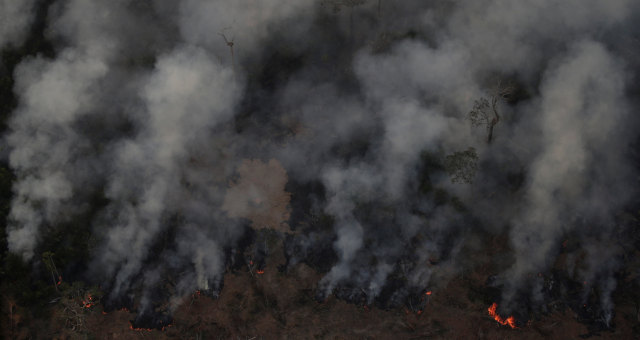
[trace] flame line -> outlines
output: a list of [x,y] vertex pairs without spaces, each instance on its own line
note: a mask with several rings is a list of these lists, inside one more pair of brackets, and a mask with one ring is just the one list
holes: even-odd
[[496,321],[502,325],[508,325],[512,328],[515,329],[517,328],[514,316],[509,316],[508,318],[504,318],[497,314],[497,303],[494,302],[488,309],[489,315],[493,317]]

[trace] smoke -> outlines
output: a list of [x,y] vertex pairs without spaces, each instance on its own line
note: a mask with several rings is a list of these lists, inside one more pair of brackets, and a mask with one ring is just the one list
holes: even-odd
[[4,48],[8,45],[19,46],[26,37],[29,32],[29,28],[34,18],[35,0],[15,1],[7,0],[3,0],[0,3],[0,49]]
[[[153,291],[166,276],[176,275],[171,294],[172,307],[195,289],[218,290],[231,256],[246,231],[252,207],[265,199],[260,184],[239,180],[248,189],[227,187],[243,176],[266,160],[278,179],[263,178],[265,188],[292,182],[290,234],[284,248],[290,265],[303,261],[319,264],[312,256],[330,249],[318,288],[321,299],[333,293],[356,302],[397,304],[478,264],[481,234],[508,235],[510,252],[499,276],[504,310],[517,310],[523,297],[544,304],[544,285],[530,277],[551,271],[560,252],[571,252],[567,278],[587,281],[598,289],[605,324],[611,321],[616,270],[622,267],[619,214],[634,201],[637,173],[627,151],[637,138],[636,104],[630,84],[636,81],[640,44],[632,42],[640,6],[629,0],[597,1],[557,0],[517,3],[502,0],[450,1],[357,2],[277,1],[185,1],[178,3],[119,1],[100,3],[70,0],[46,3],[5,1],[1,3],[0,49],[19,44],[27,35],[36,10],[47,6],[46,37],[56,49],[54,57],[25,56],[13,72],[18,103],[5,134],[11,167],[17,176],[7,232],[9,251],[34,261],[49,230],[81,218],[99,243],[91,252],[89,275],[109,290],[111,299],[141,291],[142,311],[152,310]],[[480,160],[471,183],[453,184],[443,163],[445,156],[474,147]],[[472,128],[467,115],[481,97],[495,101],[497,119],[488,144],[486,128]],[[569,251],[560,244],[569,237],[580,246]]]
[[[234,81],[232,71],[211,60],[204,51],[191,47],[179,47],[174,53],[158,58],[153,73],[144,85],[141,93],[145,108],[144,117],[140,117],[144,122],[134,139],[121,141],[115,150],[114,169],[105,192],[107,198],[115,203],[116,219],[119,223],[109,227],[105,234],[108,239],[104,252],[107,259],[107,272],[116,275],[114,266],[118,268],[114,290],[115,294],[139,271],[143,261],[148,254],[150,243],[167,225],[162,220],[172,214],[182,213],[180,207],[192,204],[206,204],[207,202],[193,202],[180,179],[184,177],[180,165],[188,162],[189,155],[203,145],[209,143],[209,135],[215,127],[231,117],[239,89]],[[202,269],[202,249],[195,247],[193,260],[197,269]],[[185,219],[201,219],[200,211],[185,210]],[[203,186],[203,179],[195,177],[189,185]],[[202,283],[204,273],[197,273]]]
[[71,126],[74,121],[91,109],[93,93],[92,85],[107,72],[107,67],[100,59],[92,58],[77,51],[68,50],[61,52],[59,60],[51,61],[36,59],[26,61],[19,66],[15,73],[17,79],[15,88],[20,95],[21,104],[11,122],[12,132],[6,139],[12,150],[8,161],[18,175],[18,180],[14,186],[15,199],[9,216],[15,222],[9,232],[9,250],[21,254],[26,259],[30,259],[38,240],[40,227],[44,224],[59,222],[74,206],[67,205],[74,195],[74,182],[82,180],[82,174],[75,171],[76,166],[81,168],[85,159],[77,159],[86,147],[86,142],[82,141]]
[[[563,234],[582,233],[575,228],[585,228],[584,222],[599,225],[597,233],[606,234],[607,230],[615,226],[614,215],[628,199],[630,192],[628,187],[630,172],[620,154],[610,150],[618,150],[624,147],[616,137],[627,135],[624,131],[628,105],[623,95],[625,78],[622,68],[623,63],[617,60],[599,44],[591,41],[583,41],[575,44],[563,58],[547,71],[541,85],[541,99],[532,109],[541,112],[539,127],[542,134],[540,151],[529,167],[529,176],[525,195],[526,207],[515,220],[511,235],[512,244],[517,253],[512,275],[517,279],[528,273],[545,271],[551,264],[553,253]],[[593,270],[600,270],[598,265]]]

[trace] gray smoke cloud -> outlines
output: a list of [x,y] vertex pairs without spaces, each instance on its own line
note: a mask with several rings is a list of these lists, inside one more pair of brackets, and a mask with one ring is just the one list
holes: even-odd
[[[322,296],[353,286],[370,303],[382,293],[387,283],[400,277],[414,290],[439,285],[477,260],[464,249],[475,247],[474,232],[509,235],[512,259],[500,275],[505,309],[516,309],[522,294],[541,304],[543,286],[529,276],[550,271],[565,239],[572,236],[581,247],[570,258],[586,257],[579,270],[566,275],[587,281],[599,290],[605,323],[610,323],[620,248],[611,241],[619,225],[616,216],[634,197],[637,173],[624,151],[637,137],[636,104],[629,96],[640,46],[626,43],[635,30],[640,6],[631,0],[596,1],[550,0],[515,3],[501,0],[445,1],[362,2],[320,1],[184,1],[179,3],[127,1],[94,2],[57,0],[48,9],[46,36],[55,46],[55,57],[34,56],[23,59],[13,74],[18,103],[5,138],[10,149],[9,164],[17,176],[8,230],[8,250],[32,260],[47,229],[98,209],[89,222],[92,232],[100,242],[91,261],[114,298],[143,287],[143,310],[153,303],[152,289],[169,269],[181,273],[174,287],[172,306],[195,289],[214,289],[224,276],[227,249],[234,247],[244,232],[245,222],[228,216],[221,208],[228,182],[243,158],[278,159],[294,183],[320,183],[323,193],[304,193],[293,198],[310,200],[312,213],[331,217],[330,230],[298,227],[299,253],[289,253],[293,263],[303,261],[317,242],[330,242],[336,258],[317,285]],[[0,49],[25,39],[36,8],[34,2],[1,2]],[[496,101],[501,117],[490,144],[483,128],[471,128],[467,115],[480,97],[490,98],[497,83],[513,85],[517,93]],[[440,164],[446,155],[473,147],[480,160],[473,184],[455,184]],[[108,202],[97,208],[86,202],[96,195]],[[161,251],[155,247],[168,235],[175,235]],[[514,174],[521,179],[515,185],[506,178]]]
[[86,146],[71,126],[73,121],[91,109],[93,93],[92,85],[108,71],[103,61],[74,50],[64,50],[59,59],[52,61],[37,59],[26,61],[16,70],[16,90],[20,94],[21,104],[11,123],[13,131],[6,139],[12,150],[9,157],[10,166],[18,173],[18,180],[14,187],[15,197],[9,217],[15,222],[9,230],[9,250],[21,254],[26,260],[31,258],[38,240],[41,225],[58,222],[76,207],[67,205],[74,193],[76,178],[75,168],[79,164],[74,164]]
[[613,216],[628,199],[631,189],[627,186],[631,174],[622,154],[610,151],[624,148],[617,137],[627,135],[624,130],[629,105],[624,97],[625,76],[622,67],[624,63],[611,55],[601,44],[590,41],[583,41],[575,44],[563,58],[547,71],[541,85],[541,100],[532,108],[540,113],[539,128],[542,134],[540,151],[530,165],[530,174],[525,195],[526,208],[514,222],[514,228],[511,232],[513,245],[516,250],[516,260],[512,275],[518,279],[527,273],[546,270],[550,265],[549,260],[563,233],[571,233],[572,229],[579,228],[582,220],[597,224],[603,234],[614,225]]
[[[173,53],[158,59],[153,73],[143,87],[142,96],[147,113],[143,125],[136,138],[122,142],[114,152],[117,156],[115,160],[115,172],[111,177],[106,192],[106,197],[117,203],[117,224],[107,231],[106,259],[109,265],[120,266],[116,276],[115,293],[139,271],[143,260],[148,253],[149,244],[166,224],[161,220],[169,214],[180,212],[174,209],[186,204],[181,181],[181,165],[188,161],[190,150],[195,150],[209,143],[209,135],[212,129],[230,118],[240,90],[234,80],[232,70],[212,61],[204,51],[193,47],[181,47]],[[194,260],[202,270],[202,249],[196,248]],[[114,273],[115,268],[107,271]]]
[[16,1],[8,0],[2,0],[0,3],[0,49],[4,48],[8,45],[12,45],[16,46],[20,45],[25,38],[29,31],[29,27],[34,19],[34,10],[35,0]]

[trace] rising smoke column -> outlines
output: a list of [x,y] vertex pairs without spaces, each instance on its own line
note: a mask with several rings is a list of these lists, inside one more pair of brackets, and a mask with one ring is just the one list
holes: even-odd
[[208,144],[208,135],[213,128],[231,117],[233,105],[238,92],[231,70],[216,63],[201,49],[185,47],[158,59],[154,72],[150,77],[142,92],[148,114],[136,138],[124,141],[118,146],[115,171],[106,191],[107,198],[117,203],[115,221],[120,221],[106,233],[108,238],[104,259],[111,267],[107,272],[112,273],[117,269],[114,291],[117,295],[121,286],[130,280],[131,276],[139,272],[144,259],[148,254],[148,246],[167,224],[162,220],[179,211],[181,196],[182,165],[188,161],[189,151]]
[[[521,280],[524,275],[546,270],[550,265],[559,241],[564,233],[572,234],[575,228],[588,228],[587,224],[595,224],[599,235],[607,235],[609,230],[615,226],[614,215],[628,198],[630,191],[628,187],[630,172],[622,154],[613,150],[622,150],[625,146],[616,137],[628,135],[624,125],[628,111],[628,103],[624,97],[625,77],[623,70],[624,63],[613,56],[599,43],[584,41],[575,44],[567,55],[546,73],[541,88],[541,102],[535,107],[541,113],[540,128],[543,135],[541,150],[530,166],[530,175],[525,196],[526,208],[515,223],[511,235],[516,254],[513,277]],[[604,291],[602,299],[609,299],[611,291]],[[597,266],[589,269],[596,272],[602,270]],[[599,256],[595,253],[589,252],[589,256]],[[612,278],[608,274],[606,280]]]

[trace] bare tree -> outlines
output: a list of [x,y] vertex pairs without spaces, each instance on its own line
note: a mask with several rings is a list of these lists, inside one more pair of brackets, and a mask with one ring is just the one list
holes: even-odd
[[52,276],[53,284],[56,290],[57,292],[58,290],[58,286],[60,283],[62,278],[58,271],[54,261],[53,259],[54,253],[50,252],[47,251],[42,254],[42,259],[45,265],[50,272]]
[[14,320],[14,310],[16,309],[17,305],[15,301],[11,296],[7,300],[8,313],[10,317],[10,326],[9,333],[12,338],[13,336],[14,328],[16,324]]
[[496,86],[490,91],[489,99],[482,97],[474,101],[474,105],[467,118],[470,120],[473,127],[485,126],[487,130],[487,143],[491,143],[493,138],[493,132],[494,128],[499,122],[501,118],[498,111],[498,103],[502,100],[507,99],[513,92],[515,88],[511,85],[503,86],[501,82],[498,82]]
[[235,65],[234,46],[234,38],[232,37],[229,41],[224,33],[225,30],[229,29],[229,27],[224,29],[222,30],[224,31],[217,33],[224,39],[225,43],[229,48],[232,61],[232,66],[235,73]]

